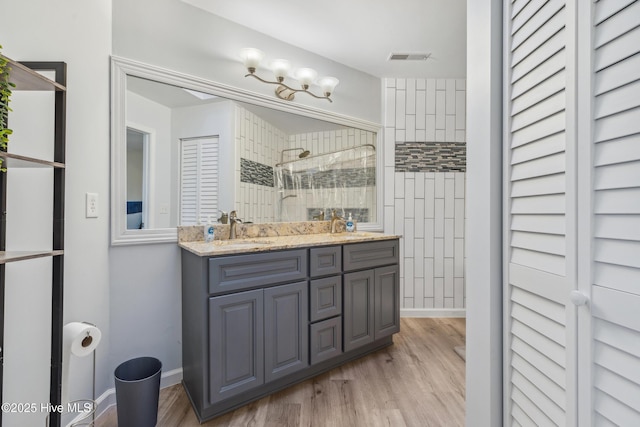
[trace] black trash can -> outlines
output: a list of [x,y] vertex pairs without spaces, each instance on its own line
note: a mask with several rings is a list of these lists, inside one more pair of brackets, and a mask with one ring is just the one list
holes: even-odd
[[162,364],[158,359],[151,357],[140,357],[121,363],[114,372],[115,380],[118,427],[155,427],[157,422],[159,392]]

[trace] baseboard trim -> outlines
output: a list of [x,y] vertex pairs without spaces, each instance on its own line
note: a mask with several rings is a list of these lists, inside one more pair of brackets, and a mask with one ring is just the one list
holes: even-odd
[[440,317],[445,318],[466,318],[466,309],[424,309],[404,308],[400,308],[400,316],[403,317],[428,318],[436,318]]
[[[116,405],[116,400],[115,387],[107,390],[100,396],[96,400],[97,407],[96,414],[96,420],[110,408]],[[181,383],[183,375],[182,367],[161,374],[161,380],[160,387],[161,389]],[[77,420],[74,420],[66,426],[68,427]]]

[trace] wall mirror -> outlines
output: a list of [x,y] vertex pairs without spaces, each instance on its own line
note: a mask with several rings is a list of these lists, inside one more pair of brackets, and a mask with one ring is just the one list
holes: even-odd
[[111,225],[113,245],[177,241],[177,225],[196,225],[207,220],[217,221],[223,213],[235,209],[244,222],[302,221],[320,217],[332,209],[337,209],[340,215],[352,214],[361,230],[382,231],[382,144],[379,124],[279,100],[173,71],[112,56],[111,117],[112,152],[111,173]]

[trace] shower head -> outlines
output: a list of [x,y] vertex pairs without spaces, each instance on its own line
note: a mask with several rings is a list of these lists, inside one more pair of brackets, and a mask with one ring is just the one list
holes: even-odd
[[284,153],[288,151],[295,151],[299,150],[302,151],[299,155],[298,157],[301,159],[306,157],[310,155],[310,151],[303,148],[293,148],[289,149],[285,149],[281,151],[281,163],[285,162],[284,161]]

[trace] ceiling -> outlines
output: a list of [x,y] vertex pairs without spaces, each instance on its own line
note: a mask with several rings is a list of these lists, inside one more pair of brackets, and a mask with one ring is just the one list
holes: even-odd
[[[322,0],[181,0],[184,2],[287,43],[380,78],[387,77],[444,78],[464,78],[466,74],[466,0]],[[430,53],[429,59],[414,61],[388,61],[390,53]]]

